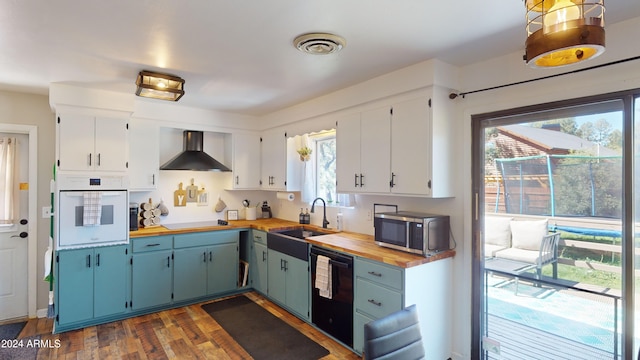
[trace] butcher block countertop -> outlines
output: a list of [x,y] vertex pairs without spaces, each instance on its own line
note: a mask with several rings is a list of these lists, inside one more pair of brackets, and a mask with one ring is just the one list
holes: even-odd
[[381,247],[375,243],[372,235],[348,232],[340,232],[330,229],[326,229],[313,225],[302,225],[298,223],[286,220],[273,218],[269,219],[245,220],[228,221],[229,225],[218,225],[213,222],[203,222],[180,224],[179,228],[172,230],[163,226],[144,228],[130,232],[130,239],[151,236],[183,234],[187,233],[233,229],[243,229],[250,228],[265,231],[284,230],[302,227],[308,230],[315,230],[332,233],[331,234],[311,237],[306,239],[308,243],[336,250],[403,268],[407,268],[455,256],[455,250],[446,251],[426,257],[409,253]]

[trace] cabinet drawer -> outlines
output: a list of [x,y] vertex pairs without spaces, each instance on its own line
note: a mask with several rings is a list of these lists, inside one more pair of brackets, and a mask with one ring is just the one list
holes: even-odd
[[267,233],[263,231],[255,230],[253,230],[253,238],[254,242],[261,243],[265,245],[267,244]]
[[395,268],[381,264],[382,263],[373,262],[361,259],[356,259],[355,272],[356,277],[360,277],[398,290],[403,290],[402,270],[398,268]]
[[364,325],[374,320],[370,318],[355,311],[354,316],[354,325],[353,344],[353,348],[358,354],[362,354],[364,347]]
[[234,242],[238,240],[238,231],[217,231],[213,232],[204,232],[174,235],[174,248],[183,248],[201,246],[205,246],[226,243]]
[[358,279],[356,281],[355,307],[357,310],[377,318],[385,316],[391,313],[402,309],[402,294],[398,292],[379,286],[369,281]]
[[173,236],[156,236],[152,237],[140,238],[132,239],[131,241],[133,245],[133,252],[136,253],[152,251],[165,250],[172,248],[172,244]]

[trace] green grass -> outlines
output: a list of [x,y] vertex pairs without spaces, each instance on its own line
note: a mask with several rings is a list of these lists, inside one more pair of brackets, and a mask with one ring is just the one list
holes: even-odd
[[[569,265],[562,264],[558,264],[558,278],[561,279],[599,286],[604,288],[621,289],[622,285],[622,279],[621,274],[598,270],[587,269]],[[543,268],[542,274],[545,276],[551,277],[553,268],[550,264]]]

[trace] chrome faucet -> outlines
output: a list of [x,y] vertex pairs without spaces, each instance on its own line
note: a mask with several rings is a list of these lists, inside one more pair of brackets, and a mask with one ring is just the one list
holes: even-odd
[[327,226],[329,223],[329,222],[326,217],[326,205],[325,200],[319,197],[315,199],[314,198],[310,212],[313,213],[314,213],[315,208],[315,204],[317,200],[321,200],[323,204],[323,228],[327,228]]

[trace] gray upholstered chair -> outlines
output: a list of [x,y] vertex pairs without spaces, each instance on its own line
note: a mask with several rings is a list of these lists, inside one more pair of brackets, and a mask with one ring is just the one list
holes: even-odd
[[425,355],[425,350],[422,341],[416,307],[414,304],[404,309],[368,323],[364,327],[364,349],[363,357],[368,360],[381,359],[400,359],[404,360],[415,359],[424,359]]

